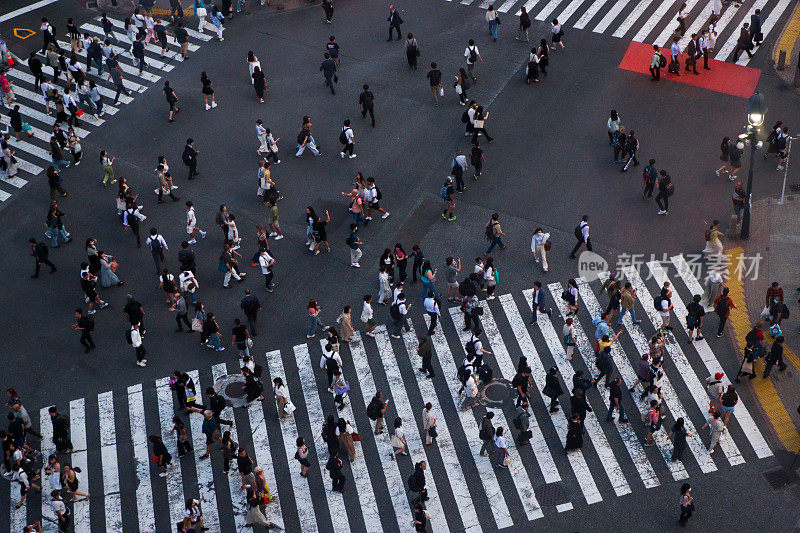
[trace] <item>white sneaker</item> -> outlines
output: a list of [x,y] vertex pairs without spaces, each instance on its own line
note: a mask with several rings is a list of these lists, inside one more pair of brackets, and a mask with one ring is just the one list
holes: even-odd
[[277,236],[277,233],[275,232],[270,232],[268,235],[268,237],[273,237]]
[[315,245],[313,242],[309,245],[309,248],[307,248],[311,251],[314,251]]
[[275,238],[275,240],[280,240],[284,238],[283,235],[277,235]]
[[382,215],[382,219],[385,219],[389,217],[391,213],[387,212]]
[[189,240],[188,243],[189,244],[195,244],[197,243],[196,239],[192,238],[194,239]]
[[90,309],[92,310],[88,310],[87,313],[88,315],[92,315],[96,313],[97,311],[94,309]]
[[281,163],[281,160],[276,160],[274,164],[276,165]]
[[218,106],[215,101],[212,101],[211,107],[214,108],[216,108]]
[[728,181],[735,181],[736,177],[733,175],[729,175],[728,179],[730,180]]
[[351,263],[351,267],[360,268],[360,264],[356,262],[355,263]]
[[663,215],[667,212],[663,210],[659,210],[657,214],[659,215]]
[[720,171],[718,170],[716,170],[715,173],[719,178],[720,175]]
[[137,366],[144,367],[146,366],[146,363],[143,361],[137,361]]
[[205,108],[206,110],[210,110],[211,108],[211,106],[207,104],[206,103]]
[[355,158],[358,156],[355,154],[353,154],[349,156],[350,159]]
[[365,220],[370,221],[372,220],[372,217],[370,216],[366,217],[365,216]]
[[344,152],[340,152],[340,157],[343,158],[345,157],[345,153]]
[[784,169],[785,168],[781,165],[779,165],[776,170],[779,171]]
[[202,238],[204,239],[206,237],[207,233],[206,231],[200,231],[201,237]]

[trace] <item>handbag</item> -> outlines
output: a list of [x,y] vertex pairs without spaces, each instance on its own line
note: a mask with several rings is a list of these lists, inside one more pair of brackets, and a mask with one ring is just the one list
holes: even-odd
[[434,424],[433,426],[429,427],[428,430],[428,435],[432,438],[436,438],[438,435],[438,433]]
[[207,16],[207,12],[206,8],[202,7],[198,7],[195,11],[196,16],[199,18],[203,18]]
[[455,84],[455,90],[456,94],[461,95],[463,92],[463,90],[461,86],[457,84]]
[[344,387],[339,388],[341,387],[336,386],[335,390],[337,394],[342,395],[349,391],[350,387],[349,383],[345,381],[345,383]]
[[444,91],[443,87],[440,86],[438,90],[439,96],[444,96]]
[[353,433],[352,436],[353,441],[356,442],[361,442],[362,440],[362,438],[360,434],[358,433]]
[[503,465],[506,466],[510,466],[511,462],[510,455],[506,454],[504,457],[503,461]]
[[32,125],[31,127],[29,123],[23,122],[22,125],[22,131],[26,132],[32,130]]
[[191,323],[191,327],[192,331],[195,331],[202,332],[203,328],[203,321],[198,318],[193,318]]
[[296,406],[290,401],[287,400],[287,402],[285,406],[284,405],[284,410],[287,414],[291,414],[292,413],[296,410]]
[[253,342],[252,338],[248,337],[245,342],[247,348],[252,348],[253,346]]
[[484,127],[484,120],[474,120],[473,125],[475,129],[479,129]]
[[760,318],[763,319],[765,319],[769,317],[770,316],[769,307],[770,306],[765,306],[762,310],[760,314]]

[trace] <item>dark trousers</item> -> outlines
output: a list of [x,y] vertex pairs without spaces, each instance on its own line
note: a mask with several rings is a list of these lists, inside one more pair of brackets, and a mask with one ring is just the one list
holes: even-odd
[[349,143],[344,146],[342,152],[346,154],[353,155],[354,151],[354,145],[353,143]]
[[483,134],[488,142],[492,142],[494,139],[488,133],[485,128],[481,127],[482,128],[473,128],[472,144],[476,144],[479,133],[483,133]]
[[437,324],[438,315],[435,313],[431,312],[427,312],[430,318],[430,325],[428,329],[428,335],[431,336],[434,334],[435,328]]
[[130,218],[129,221],[129,227],[130,227],[133,234],[136,238],[137,243],[137,247],[141,246],[141,242],[140,231],[139,227],[138,222],[134,224],[130,223]]
[[669,207],[669,200],[667,196],[662,194],[663,193],[659,192],[655,199],[657,204],[661,210],[668,211]]
[[[158,203],[163,202],[163,189],[159,188],[158,197]],[[168,195],[173,201],[177,201],[180,199],[176,197],[175,196],[171,189]]]
[[432,366],[432,355],[430,352],[427,354],[422,356],[422,365],[421,369],[429,375],[429,377],[433,377],[435,374],[434,370]]
[[718,336],[723,334],[724,332],[724,328],[728,318],[727,316],[720,316],[719,325],[717,330],[717,334]]
[[693,508],[691,507],[687,507],[681,506],[681,510],[680,514],[679,521],[681,524],[685,524],[691,517],[693,513]]
[[704,69],[706,69],[710,70],[710,69],[708,65],[709,55],[708,49],[706,49],[702,52],[704,64]]
[[363,118],[366,118],[366,115],[368,112],[371,118],[371,124],[374,128],[375,124],[374,109],[374,106],[369,106],[369,107],[362,109],[361,113]]
[[422,264],[423,260],[417,260],[417,256],[416,255],[412,265],[412,284],[417,282],[417,278],[419,271],[420,268]]
[[113,103],[115,106],[118,102],[119,97],[121,93],[127,95],[125,96],[129,96],[130,93],[125,89],[123,84],[121,81],[118,85],[115,81],[116,91],[115,97]]
[[532,307],[532,318],[531,323],[532,325],[537,323],[537,312],[542,312],[548,315],[549,317],[552,316],[552,309],[544,308],[540,306],[534,304]]
[[188,179],[194,179],[196,175],[198,175],[197,169],[197,165],[196,161],[192,161],[192,163],[188,165],[189,171]]
[[95,348],[95,344],[93,340],[89,331],[85,329],[81,331],[80,343],[86,348],[91,349]]
[[48,33],[43,33],[43,45],[41,51],[42,55],[45,53],[49,44],[53,44],[56,52],[62,49],[57,42],[54,36]]
[[650,67],[650,72],[653,80],[660,80],[660,68],[658,67]]
[[138,62],[139,74],[141,74],[146,66],[146,61],[144,56],[134,56]]
[[146,351],[143,345],[136,348],[135,349],[137,361],[140,362],[145,358],[146,352]]
[[[578,241],[572,250],[570,254],[570,256],[574,257],[576,252],[579,250],[584,243],[584,241],[581,237]],[[590,238],[587,238],[585,242],[586,248],[588,251],[592,251],[592,247]]]
[[274,275],[271,269],[268,273],[264,275],[266,288],[268,289],[272,288],[273,284],[273,277]]
[[465,323],[464,330],[470,330],[476,331],[480,326],[480,324],[478,316],[471,313],[465,313]]
[[462,168],[458,163],[453,166],[452,172],[456,186],[456,191],[462,191],[465,187],[463,179],[463,172],[464,172]]
[[188,319],[187,313],[183,313],[181,314],[177,314],[176,317],[176,322],[179,330],[183,331],[182,324],[185,324],[187,328],[191,329],[191,323]]
[[38,277],[40,272],[41,265],[44,264],[50,267],[52,272],[57,270],[55,266],[47,257],[43,259],[37,259],[35,265],[35,272],[34,277]]
[[697,57],[693,56],[691,57],[687,57],[685,64],[685,70],[690,70],[694,73],[698,73],[697,70],[696,65],[697,61]]
[[331,5],[330,7],[323,5],[323,7],[327,21],[331,21],[334,13],[334,9]]
[[644,186],[643,195],[646,198],[650,198],[652,197],[655,185],[655,181],[651,181],[653,182],[646,182]]
[[346,477],[340,472],[332,475],[332,490],[335,491],[342,492],[346,481]]
[[279,160],[278,156],[278,152],[274,152],[268,149],[267,154],[264,158],[264,160],[268,162],[271,158],[273,159],[273,163],[277,163]]
[[482,164],[483,164],[482,160],[478,160],[476,164],[472,165],[474,166],[474,176],[477,177],[481,175],[482,169]]
[[161,274],[162,270],[162,263],[164,260],[164,256],[163,251],[159,250],[160,251],[150,251],[157,271],[157,274]]
[[252,335],[257,335],[257,314],[246,314],[249,330]]
[[396,30],[397,34],[397,40],[401,40],[401,33],[400,24],[392,23],[389,28],[389,40],[392,40],[393,30]]
[[37,92],[40,88],[41,83],[45,78],[44,74],[40,71],[31,73],[35,76],[34,85],[37,90]]
[[636,157],[636,150],[633,150],[628,154],[627,159],[622,169],[623,172],[627,171],[631,164],[633,164],[633,166],[638,166],[639,162],[637,158]]
[[624,156],[624,149],[622,145],[621,144],[617,146],[613,146],[613,152],[614,162],[620,162]]
[[193,451],[193,448],[190,441],[185,441],[177,440],[177,449],[179,456],[184,455]]
[[335,94],[334,84],[333,83],[333,79],[328,77],[325,77],[325,85],[330,88],[331,94]]
[[749,46],[750,42],[744,45],[737,44],[735,48],[733,56],[734,62],[738,61],[740,55],[742,51],[746,52],[749,58],[753,58],[753,54],[750,51]]

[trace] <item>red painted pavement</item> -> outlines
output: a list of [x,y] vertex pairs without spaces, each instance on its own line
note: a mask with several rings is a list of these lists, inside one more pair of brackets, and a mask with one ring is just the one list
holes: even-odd
[[[703,63],[702,58],[698,60],[698,71],[701,75],[696,75],[684,70],[685,66],[685,55],[680,58],[681,64],[681,76],[676,76],[667,72],[667,67],[661,69],[661,82],[670,81],[687,84],[748,99],[755,91],[761,72],[757,69],[711,59],[709,65],[710,71],[702,68]],[[619,68],[643,74],[650,76],[649,68],[654,50],[652,44],[648,44],[632,41],[620,63]],[[662,48],[661,51],[669,63],[670,53],[668,48]]]

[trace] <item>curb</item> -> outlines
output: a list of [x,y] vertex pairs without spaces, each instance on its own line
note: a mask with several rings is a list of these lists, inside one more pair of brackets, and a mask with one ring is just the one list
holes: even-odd
[[[800,67],[797,63],[796,54],[800,40],[800,2],[798,2],[789,18],[784,26],[773,47],[771,55],[772,65],[778,77],[784,80],[796,93],[800,94],[800,88],[794,86],[795,76],[795,71]],[[777,69],[779,55],[781,50],[786,50],[787,54],[786,63],[785,67],[783,71]]]

